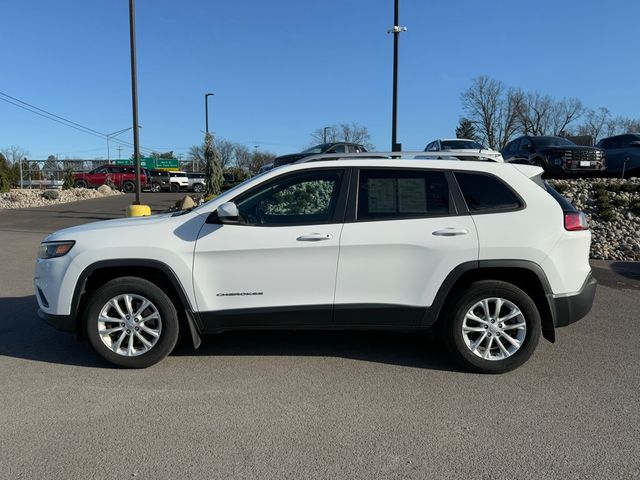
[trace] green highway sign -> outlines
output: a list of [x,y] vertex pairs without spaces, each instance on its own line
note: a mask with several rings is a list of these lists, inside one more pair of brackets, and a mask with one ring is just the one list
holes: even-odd
[[[157,159],[150,157],[141,157],[140,160],[142,168],[153,169],[174,169],[176,170],[180,168],[179,160],[175,159]],[[120,160],[115,160],[113,163],[117,165],[130,165],[134,161],[131,159],[122,159]]]

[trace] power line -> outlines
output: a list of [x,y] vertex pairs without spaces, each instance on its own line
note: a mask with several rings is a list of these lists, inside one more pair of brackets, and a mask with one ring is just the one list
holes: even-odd
[[[7,94],[3,92],[0,92],[0,99],[8,103],[45,118],[58,123],[90,135],[106,140],[108,135],[91,128],[52,113],[29,103]],[[132,147],[132,144],[123,140],[114,138],[110,141],[125,146]],[[145,150],[151,152],[154,150],[140,146],[140,150]]]

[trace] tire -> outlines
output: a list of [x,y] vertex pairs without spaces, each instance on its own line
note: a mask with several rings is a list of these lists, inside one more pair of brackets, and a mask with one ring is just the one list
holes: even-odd
[[87,182],[83,180],[76,180],[73,185],[75,189],[76,188],[88,188]]
[[[145,368],[157,363],[166,357],[175,347],[179,334],[179,322],[176,309],[169,297],[157,286],[147,280],[136,277],[120,277],[106,283],[92,293],[84,313],[84,319],[87,336],[94,350],[104,359],[117,366],[127,368]],[[144,300],[151,303],[135,317],[130,312],[136,313],[143,306]],[[112,306],[114,300],[118,302],[122,315]],[[125,296],[129,296],[131,309],[127,307]],[[115,320],[100,321],[99,318],[107,318]],[[140,339],[144,338],[149,346]]]
[[156,193],[161,192],[162,188],[160,183],[155,182],[153,183],[152,183],[150,188],[151,192]]
[[132,193],[136,190],[136,186],[134,182],[130,181],[124,181],[122,185],[122,190],[127,193]]
[[197,193],[201,193],[205,191],[205,189],[204,184],[200,183],[197,183],[193,185],[193,191]]
[[178,192],[180,191],[180,187],[179,184],[175,183],[171,183],[170,187],[170,191],[173,192]]
[[[532,355],[538,343],[541,332],[541,322],[538,310],[534,302],[523,290],[507,282],[491,280],[474,282],[466,289],[455,303],[444,326],[445,340],[450,353],[466,368],[474,372],[495,374],[510,371],[524,364]],[[495,318],[499,300],[503,301],[500,311],[503,318],[515,312],[514,307],[521,313],[501,322]],[[482,300],[488,300],[489,314],[488,319],[484,314],[485,308]],[[507,340],[507,336],[520,345],[518,347]],[[482,321],[477,321],[467,316],[470,314]],[[463,328],[476,330],[463,332]]]

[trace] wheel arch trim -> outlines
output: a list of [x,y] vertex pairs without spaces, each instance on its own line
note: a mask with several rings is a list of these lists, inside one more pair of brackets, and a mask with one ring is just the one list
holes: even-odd
[[[542,325],[542,331],[544,338],[551,342],[555,342],[555,320],[557,315],[551,287],[544,270],[537,263],[527,260],[506,259],[502,260],[482,260],[465,262],[454,268],[445,279],[438,291],[431,306],[427,310],[423,319],[423,325],[428,326],[436,324],[440,318],[443,308],[450,296],[464,276],[476,272],[481,275],[483,270],[499,270],[504,272],[520,270],[525,270],[535,275],[543,294],[545,298],[532,298],[541,310],[540,313]],[[531,296],[530,292],[524,292]]]

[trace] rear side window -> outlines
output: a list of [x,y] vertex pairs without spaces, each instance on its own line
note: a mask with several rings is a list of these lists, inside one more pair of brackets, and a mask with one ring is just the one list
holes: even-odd
[[495,177],[481,174],[471,173],[456,172],[455,176],[461,190],[467,206],[470,212],[484,212],[510,210],[518,209],[522,206],[521,202],[511,189],[505,185],[502,181]]
[[444,172],[422,170],[362,169],[360,173],[357,214],[358,220],[399,219],[440,215],[446,215],[450,213],[448,184]]

